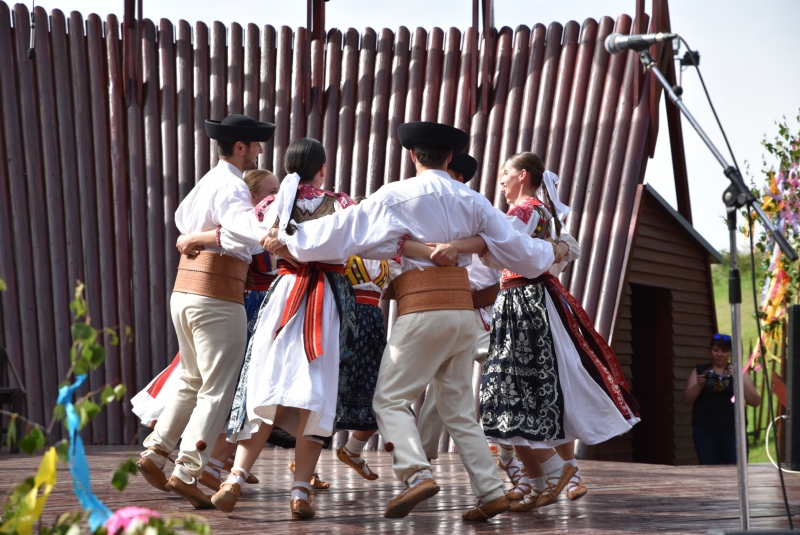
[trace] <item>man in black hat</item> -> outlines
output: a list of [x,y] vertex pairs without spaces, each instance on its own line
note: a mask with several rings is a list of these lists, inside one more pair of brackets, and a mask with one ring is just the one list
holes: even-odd
[[[380,431],[393,458],[394,472],[408,487],[389,503],[384,515],[389,518],[405,517],[418,503],[438,493],[412,414],[407,409],[433,381],[442,417],[458,447],[474,492],[479,499],[477,507],[461,515],[466,520],[484,520],[504,511],[509,507],[481,428],[475,419],[471,382],[471,365],[475,335],[472,298],[465,268],[436,267],[429,261],[423,271],[403,258],[401,269],[404,273],[393,282],[399,313],[382,359],[374,402]],[[487,261],[532,278],[542,274],[555,260],[567,253],[562,246],[521,235],[485,197],[450,178],[445,169],[453,154],[463,151],[469,139],[465,132],[443,124],[425,122],[402,124],[397,131],[401,142],[410,152],[417,169],[417,177],[388,184],[354,208],[279,232],[272,231],[261,244],[273,252],[289,253],[303,262],[355,255],[377,259],[396,257],[404,240],[410,238],[423,243],[444,243],[480,235],[485,242]],[[469,265],[470,255],[461,255],[459,265]]]
[[[193,257],[182,255],[170,304],[171,312],[178,339],[181,358],[181,387],[176,396],[169,401],[151,433],[143,443],[147,447],[137,463],[145,479],[159,490],[173,492],[185,498],[196,508],[213,508],[211,501],[197,486],[197,481],[209,459],[211,450],[229,412],[245,350],[246,332],[246,316],[243,300],[244,286],[251,258],[251,249],[225,250],[213,246]],[[231,115],[220,121],[206,121],[206,132],[211,139],[216,139],[220,163],[203,177],[180,204],[175,215],[175,222],[181,233],[198,233],[223,227],[263,234],[254,215],[249,189],[243,180],[243,172],[257,167],[257,156],[262,152],[261,143],[271,140],[275,126],[240,115]],[[181,437],[181,445],[172,475],[168,481],[162,468]]]
[[[473,255],[472,262],[467,269],[473,302],[474,314],[473,324],[476,332],[473,357],[478,366],[474,367],[473,374],[482,374],[482,367],[487,357],[490,341],[490,330],[493,305],[499,291],[500,272],[483,264],[477,255]],[[428,459],[438,459],[439,441],[443,423],[436,404],[435,388],[429,387],[426,392],[426,396],[420,412],[417,424],[423,449]],[[461,183],[467,183],[473,178],[479,163],[471,156],[464,153],[456,153],[447,166],[447,172],[451,178]],[[474,390],[476,383],[473,379],[473,394],[477,394]],[[475,410],[477,416],[477,402]]]

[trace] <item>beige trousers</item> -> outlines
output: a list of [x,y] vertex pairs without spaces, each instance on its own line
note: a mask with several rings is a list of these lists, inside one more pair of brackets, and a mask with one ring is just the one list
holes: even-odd
[[[171,299],[171,314],[178,338],[181,361],[181,386],[175,397],[168,402],[153,431],[144,442],[144,446],[172,452],[179,439],[183,438],[173,474],[190,484],[202,473],[225,420],[229,414],[246,347],[246,313],[243,305],[228,301],[173,291]],[[144,453],[160,465],[163,459],[158,459],[154,451]]]
[[[437,407],[435,389],[430,385],[427,389],[424,402],[421,408],[417,424],[422,445],[427,458],[432,459],[438,458],[440,438],[442,430],[443,422]],[[479,409],[477,398],[483,371],[483,365],[487,357],[490,343],[490,332],[486,330],[478,310],[475,310],[473,323],[477,334],[474,345],[473,354],[473,360],[470,364],[472,375],[471,385],[476,399],[474,412],[476,421],[479,421],[478,413]]]
[[380,432],[393,457],[393,469],[400,480],[407,483],[432,477],[431,468],[422,446],[413,415],[408,409],[431,382],[435,390],[440,414],[457,446],[475,495],[485,503],[503,496],[503,488],[482,430],[475,418],[471,380],[474,342],[475,338],[474,312],[441,310],[415,313],[400,316],[394,325],[382,358],[373,404]]

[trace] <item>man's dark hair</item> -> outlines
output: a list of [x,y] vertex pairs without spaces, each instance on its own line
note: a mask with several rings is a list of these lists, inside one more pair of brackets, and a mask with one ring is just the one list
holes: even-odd
[[234,141],[225,141],[217,140],[217,149],[218,157],[221,158],[229,157],[233,156],[235,144],[238,142]]
[[451,149],[442,145],[423,143],[418,143],[413,145],[412,150],[418,162],[423,166],[427,168],[443,168],[450,153]]
[[325,150],[322,144],[315,139],[309,138],[302,138],[292,142],[288,147],[284,159],[284,164],[285,170],[288,174],[297,173],[302,181],[311,181],[326,162],[326,157]]
[[[235,145],[240,141],[225,141],[217,140],[217,152],[219,158],[223,158],[230,157],[234,155]],[[248,150],[254,143],[259,143],[257,142],[242,142]]]

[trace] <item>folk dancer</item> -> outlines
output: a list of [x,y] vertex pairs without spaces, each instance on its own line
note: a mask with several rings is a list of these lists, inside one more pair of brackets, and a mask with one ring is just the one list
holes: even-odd
[[[475,314],[473,322],[477,333],[474,347],[473,384],[479,388],[483,367],[489,348],[489,336],[492,306],[499,290],[499,272],[482,264],[477,255],[473,255],[472,263],[467,267]],[[420,413],[417,425],[425,454],[429,460],[438,459],[439,441],[443,423],[436,406],[435,389],[429,385]],[[471,180],[477,169],[477,161],[472,157],[464,153],[454,155],[448,166],[447,172],[454,180],[466,184]],[[477,399],[478,392],[473,388],[474,395]],[[478,420],[478,409],[476,405],[475,412]]]
[[[197,508],[212,507],[210,500],[196,485],[212,453],[207,445],[216,441],[232,401],[237,373],[244,355],[246,336],[246,318],[243,297],[251,249],[243,247],[230,249],[223,256],[221,247],[213,246],[192,258],[182,255],[170,306],[181,355],[180,389],[167,403],[152,432],[144,442],[146,449],[137,463],[145,479],[157,489],[176,493]],[[200,180],[179,206],[175,215],[176,224],[181,233],[210,231],[219,227],[248,229],[258,225],[252,214],[251,193],[242,179],[242,173],[256,168],[258,154],[263,151],[260,143],[271,140],[275,126],[240,115],[231,115],[220,121],[206,121],[206,133],[218,142],[219,163]],[[181,437],[181,445],[171,477],[167,480],[162,468]]]
[[341,362],[336,429],[352,431],[347,443],[335,451],[338,459],[355,470],[363,479],[372,480],[378,479],[378,474],[372,471],[361,456],[364,447],[378,429],[377,418],[372,406],[381,360],[386,344],[386,336],[383,313],[380,307],[381,293],[389,285],[393,271],[395,278],[399,273],[399,263],[395,260],[371,260],[352,255],[345,264],[345,275],[353,286],[355,294],[358,326],[358,334],[355,338],[352,357]]
[[[628,431],[638,420],[638,405],[630,393],[616,357],[606,342],[597,334],[579,303],[564,289],[553,274],[561,271],[566,263],[552,266],[553,271],[536,278],[525,277],[510,266],[503,271],[500,291],[493,310],[490,353],[485,364],[480,396],[482,422],[485,434],[503,445],[512,445],[533,481],[520,480],[507,496],[512,502],[511,511],[526,511],[554,503],[562,489],[577,472],[577,466],[555,459],[560,472],[548,477],[535,450],[552,448],[579,439],[588,444],[595,444]],[[527,152],[512,156],[503,167],[500,185],[511,207],[507,214],[515,218],[515,228],[533,237],[550,238],[559,243],[568,242],[570,251],[564,262],[578,258],[579,249],[574,239],[561,231],[559,218],[566,215],[568,208],[560,203],[555,192],[556,177],[547,171],[537,155]],[[544,181],[547,187],[542,194],[546,202],[536,197]]]
[[[142,425],[153,428],[170,398],[177,394],[181,383],[180,353],[178,353],[168,367],[155,377],[145,388],[132,398],[132,410],[139,418]],[[248,325],[247,336],[248,341],[252,333],[251,324],[255,319],[260,303],[274,278],[272,266],[274,262],[268,253],[253,255],[244,297]],[[232,455],[235,451],[235,446],[225,441],[226,435],[223,431],[218,437],[213,447],[209,461],[198,480],[202,484],[215,491],[219,489],[221,472],[230,470],[232,466]],[[244,181],[250,191],[253,205],[258,206],[262,200],[274,198],[280,184],[277,178],[270,170],[256,169],[244,173]],[[216,230],[211,230],[203,233],[193,233],[181,235],[176,245],[181,254],[194,256],[207,246],[216,245]],[[247,483],[258,483],[258,479],[251,475]],[[269,200],[263,205],[268,206]]]
[[[292,485],[290,508],[292,517],[299,519],[313,518],[315,512],[309,501],[310,483],[324,440],[332,435],[336,411],[340,358],[348,358],[356,328],[353,288],[344,275],[344,262],[348,255],[333,253],[323,261],[298,265],[279,259],[279,275],[264,300],[258,316],[256,330],[249,344],[236,395],[243,396],[245,409],[239,419],[230,421],[229,438],[238,442],[234,466],[229,477],[212,499],[215,506],[226,513],[232,511],[240,496],[243,483],[275,425],[295,435],[295,480]],[[285,158],[285,168],[288,173],[275,200],[261,224],[263,229],[270,229],[276,221],[283,228],[294,228],[298,222],[316,220],[348,208],[355,203],[344,193],[337,194],[321,189],[325,176],[325,150],[317,140],[305,138],[290,143]],[[231,232],[223,225],[220,238],[226,249],[256,243],[265,232],[247,233]]]

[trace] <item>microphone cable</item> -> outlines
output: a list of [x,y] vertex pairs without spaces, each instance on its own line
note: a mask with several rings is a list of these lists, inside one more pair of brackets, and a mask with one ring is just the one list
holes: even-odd
[[[765,349],[762,337],[760,313],[758,313],[759,305],[756,294],[755,263],[753,227],[754,221],[751,212],[747,210],[747,220],[749,233],[750,249],[752,290],[759,348],[762,366],[764,370],[764,379],[766,391],[768,398],[768,409],[770,420],[775,421],[772,390],[768,376],[768,369],[766,364]],[[718,116],[695,58],[694,52],[684,38],[679,35],[678,37],[687,49],[689,57],[697,73],[706,97],[729,152],[735,168],[741,177],[738,164],[720,120]],[[791,510],[789,505],[785,483],[778,453],[777,432],[773,436],[777,460],[777,465],[785,508],[790,530],[794,530],[793,526]],[[765,437],[765,449],[769,449],[768,437]]]
[[[761,357],[761,365],[764,369],[764,383],[767,393],[767,403],[770,421],[775,422],[775,409],[772,402],[772,387],[767,379],[767,360],[764,341],[761,337],[761,316],[758,312],[758,299],[756,295],[756,274],[755,243],[753,237],[753,227],[754,219],[749,209],[747,213],[747,221],[750,238],[750,275],[753,293],[753,307],[756,319],[756,329],[758,333],[758,346]],[[683,37],[677,35],[689,53],[688,55],[696,71],[707,100],[718,126],[733,161],[733,165],[742,177],[739,166],[719,117],[706,87],[706,83],[700,71],[700,67],[695,60],[695,53]],[[775,445],[775,454],[777,461],[778,475],[781,481],[781,490],[783,494],[783,504],[786,509],[786,517],[789,521],[789,530],[795,530],[792,521],[792,514],[789,504],[789,499],[786,494],[786,483],[783,479],[783,471],[780,456],[778,452],[778,433],[772,433],[773,441]],[[764,446],[769,457],[769,436],[765,436]],[[741,380],[740,376],[737,381]]]

